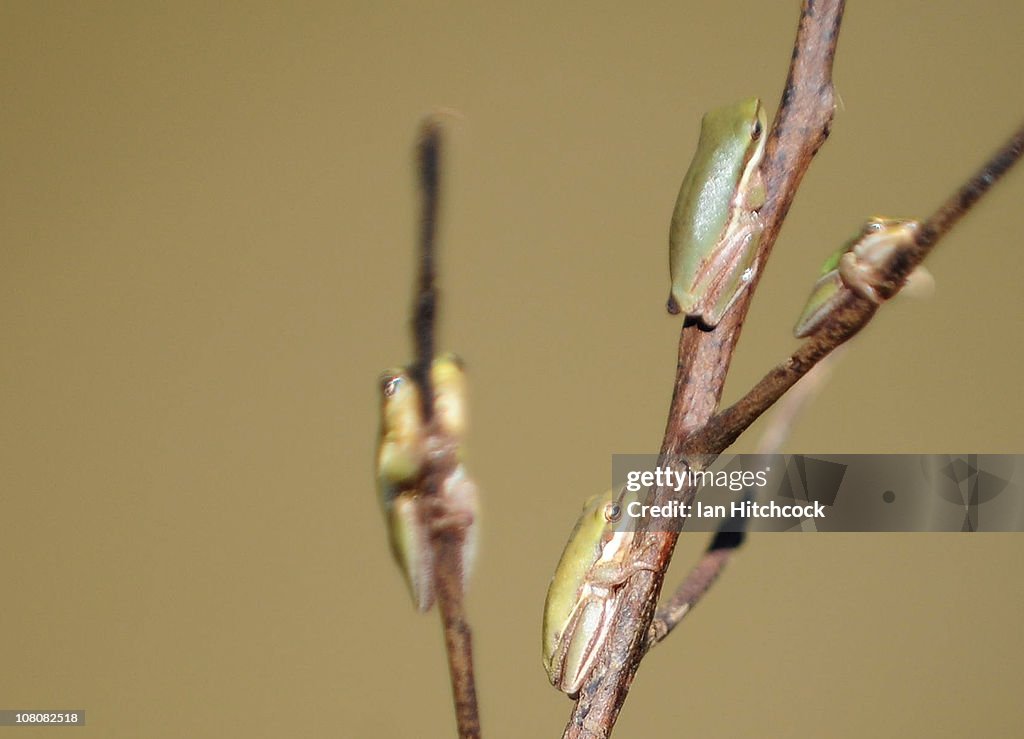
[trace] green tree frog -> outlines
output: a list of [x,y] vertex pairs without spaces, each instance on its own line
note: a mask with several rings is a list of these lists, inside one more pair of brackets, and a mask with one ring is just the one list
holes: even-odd
[[[434,577],[435,564],[431,536],[439,527],[456,526],[463,528],[462,565],[463,584],[468,580],[476,550],[478,506],[476,485],[469,477],[462,462],[461,444],[466,425],[465,378],[461,363],[455,355],[447,354],[435,359],[431,368],[431,380],[434,387],[434,412],[438,434],[432,438],[422,420],[419,389],[405,369],[388,370],[381,377],[381,422],[377,459],[377,478],[380,500],[387,522],[391,550],[408,586],[417,610],[427,612],[435,600]],[[455,445],[457,464],[441,483],[438,494],[429,500],[420,492],[428,456],[451,444]]]
[[[825,321],[840,302],[847,289],[877,304],[883,301],[876,289],[884,278],[884,269],[895,252],[910,243],[919,224],[916,220],[876,218],[869,219],[857,235],[848,241],[825,261],[818,278],[794,329],[795,337],[802,338],[815,332]],[[908,278],[908,285],[913,291],[928,287],[931,281],[929,273],[922,267],[918,267]]]
[[681,186],[672,218],[669,237],[671,287],[667,308],[670,314],[681,314],[712,329],[754,278],[753,260],[764,228],[759,212],[766,198],[764,181],[760,170],[765,146],[766,117],[759,98],[751,98],[706,113],[702,120],[698,146]]
[[544,612],[542,634],[542,660],[551,683],[574,698],[589,677],[596,656],[607,637],[616,614],[622,585],[640,569],[654,569],[645,563],[626,564],[625,560],[632,545],[634,532],[618,525],[628,503],[625,494],[620,494],[614,501],[609,491],[587,501],[564,550],[548,589]]

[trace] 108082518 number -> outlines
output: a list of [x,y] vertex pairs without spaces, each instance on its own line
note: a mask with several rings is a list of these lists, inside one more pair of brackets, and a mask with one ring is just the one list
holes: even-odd
[[64,723],[71,724],[80,723],[79,712],[15,712],[14,717],[16,724],[57,724]]

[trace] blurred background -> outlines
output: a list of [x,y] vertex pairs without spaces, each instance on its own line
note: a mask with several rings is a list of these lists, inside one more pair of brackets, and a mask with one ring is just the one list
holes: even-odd
[[[488,736],[559,736],[571,703],[548,685],[539,658],[541,609],[549,578],[583,499],[605,488],[612,452],[657,452],[670,399],[679,323],[665,314],[668,219],[705,110],[757,93],[774,116],[789,63],[799,3],[483,4],[477,3],[5,3],[0,11],[0,352],[0,708],[86,709],[88,724],[75,737],[446,737],[455,734],[438,617],[416,615],[388,553],[373,478],[378,372],[411,358],[407,325],[417,213],[411,155],[419,117],[439,105],[455,107],[443,172],[441,345],[465,357],[472,382],[470,467],[484,494],[482,553],[470,594],[483,725]],[[1024,665],[1021,535],[761,535],[753,538],[686,624],[642,664],[616,736],[902,736],[1017,735],[1023,717],[1018,679]],[[831,135],[805,179],[755,299],[725,393],[733,399],[796,346],[790,332],[822,260],[871,215],[925,217],[1020,124],[1023,4],[1019,2],[861,2],[849,3],[834,72],[840,100]],[[933,299],[892,303],[859,338],[790,440],[789,452],[1022,452],[1020,222],[1024,169],[1018,168],[944,241],[928,263],[938,283]],[[684,535],[669,581],[678,581],[706,541]],[[752,450],[758,428],[734,449]]]

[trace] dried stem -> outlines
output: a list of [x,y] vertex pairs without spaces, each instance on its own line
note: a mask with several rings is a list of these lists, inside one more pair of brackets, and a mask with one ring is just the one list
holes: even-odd
[[422,413],[426,424],[432,420],[433,408],[433,392],[430,370],[434,356],[437,297],[435,274],[435,246],[440,196],[440,162],[442,147],[442,127],[435,117],[428,117],[422,122],[417,149],[418,175],[421,194],[421,210],[419,244],[419,273],[414,296],[412,327],[414,350],[414,360],[409,372],[420,389]]
[[[455,444],[446,442],[433,417],[434,397],[430,371],[434,356],[437,307],[437,291],[435,283],[435,247],[437,218],[440,200],[440,160],[442,145],[442,126],[432,115],[423,121],[417,150],[422,202],[419,245],[420,273],[417,281],[413,307],[412,328],[415,357],[409,372],[420,388],[423,412],[429,438],[440,441],[428,456],[422,480],[422,493],[425,500],[437,500],[442,485],[457,465]],[[471,631],[465,612],[463,598],[462,557],[465,529],[445,521],[447,512],[442,504],[426,508],[430,520],[422,522],[432,531],[431,542],[435,557],[435,589],[443,627],[459,736],[466,739],[480,737],[481,733],[474,678]]]
[[[756,274],[753,283],[713,331],[703,332],[697,326],[684,327],[681,333],[674,393],[661,452],[663,460],[679,456],[720,452],[703,444],[697,433],[713,415],[719,401],[732,355],[755,287],[802,178],[812,158],[827,137],[834,105],[831,71],[844,4],[843,0],[804,0],[790,70],[780,106],[767,143],[763,169],[768,196],[761,213],[765,226],[755,263]],[[623,586],[616,621],[590,681],[581,692],[563,736],[568,737],[607,737],[611,732],[647,645],[647,635],[663,580],[678,533],[648,532],[639,535],[631,557],[654,566],[656,571],[640,571]],[[659,505],[676,497],[674,491],[661,487],[655,491],[654,504]],[[684,490],[681,502],[691,504],[695,490]]]

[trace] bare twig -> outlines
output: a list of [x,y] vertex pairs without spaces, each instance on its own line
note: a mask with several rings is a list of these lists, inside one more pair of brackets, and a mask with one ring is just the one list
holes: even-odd
[[[752,286],[743,294],[714,331],[703,332],[696,326],[684,327],[681,333],[674,393],[661,452],[664,459],[719,451],[706,446],[696,446],[703,441],[695,434],[708,422],[717,407],[736,343],[754,289],[801,180],[818,148],[826,140],[834,106],[831,71],[844,4],[843,0],[804,0],[792,61],[782,100],[767,143],[763,168],[768,198],[760,213],[765,225],[755,264],[756,274]],[[631,560],[655,566],[655,571],[641,570],[623,586],[615,625],[599,657],[591,680],[581,692],[563,736],[568,737],[607,737],[611,732],[647,645],[646,636],[678,533],[648,532],[639,534]],[[653,504],[659,505],[675,497],[674,491],[661,487],[655,491]],[[682,503],[692,503],[694,489],[683,491]]]
[[828,383],[839,359],[844,353],[844,349],[837,349],[803,378],[775,409],[767,422],[768,426],[761,435],[755,454],[764,455],[772,455],[779,454],[786,443],[799,417],[821,392]]
[[415,289],[412,322],[414,350],[414,361],[410,368],[411,377],[421,390],[421,404],[424,420],[428,423],[432,420],[433,408],[433,392],[430,369],[434,358],[437,294],[435,275],[435,245],[440,196],[440,161],[442,149],[442,127],[435,117],[429,116],[422,122],[417,148],[418,175],[421,194],[421,210],[419,244],[419,273]]
[[[432,115],[423,122],[417,149],[422,202],[419,246],[420,270],[414,298],[412,328],[415,357],[409,372],[420,389],[428,437],[437,442],[428,454],[422,479],[422,493],[425,500],[438,501],[440,488],[457,465],[456,448],[441,432],[433,416],[434,396],[430,372],[434,356],[437,298],[435,279],[435,248],[436,226],[440,200],[440,166],[442,127]],[[443,627],[459,737],[478,738],[481,734],[474,678],[471,631],[465,612],[463,598],[462,555],[466,530],[444,520],[448,513],[442,504],[424,508],[430,520],[425,522],[430,531],[435,563],[435,589]]]
[[[721,574],[732,555],[742,544],[746,535],[745,530],[731,531],[724,527],[714,535],[711,544],[688,574],[673,596],[663,605],[658,608],[648,632],[646,650],[651,648],[662,641],[692,610]],[[730,519],[727,523],[737,523]]]
[[[803,375],[830,352],[853,336],[870,321],[878,306],[847,291],[847,297],[818,332],[813,335],[784,362],[773,369],[753,388],[737,402],[714,417],[700,433],[695,442],[705,448],[725,449]],[[1000,149],[979,169],[977,173],[933,213],[915,233],[912,248],[900,251],[886,267],[886,280],[879,292],[886,299],[898,292],[908,276],[937,243],[1024,154],[1024,124],[1022,124]]]
[[[745,542],[747,525],[751,519],[745,517],[734,517],[723,521],[707,549],[670,599],[657,609],[648,634],[648,649],[661,641],[688,615],[716,581],[735,552]],[[800,414],[825,386],[835,363],[842,352],[838,350],[818,365],[781,399],[768,421],[768,427],[762,435],[755,453],[766,456],[780,453]]]

